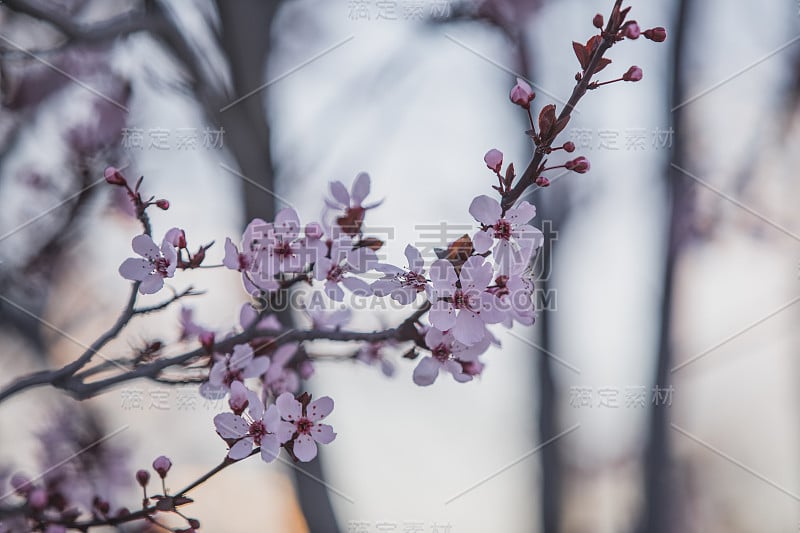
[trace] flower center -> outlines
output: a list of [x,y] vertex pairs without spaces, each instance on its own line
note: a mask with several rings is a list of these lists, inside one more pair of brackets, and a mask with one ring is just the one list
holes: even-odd
[[313,422],[306,418],[302,416],[296,424],[298,434],[303,435],[309,435],[312,427],[313,427]]
[[446,344],[442,343],[433,348],[431,351],[433,357],[442,363],[446,362],[450,358],[451,352],[450,348]]
[[456,290],[456,291],[453,297],[453,304],[454,308],[459,309],[469,309],[471,306],[471,304],[469,296],[461,290]]
[[328,272],[326,277],[327,281],[338,282],[342,280],[342,276],[344,271],[342,267],[338,265],[334,265]]
[[422,275],[412,271],[410,271],[400,276],[401,282],[404,286],[410,286],[414,288],[417,292],[423,291],[427,281],[425,277]]
[[511,223],[504,219],[500,219],[494,226],[494,233],[495,238],[506,240],[510,240],[512,233],[512,228]]
[[154,268],[157,273],[163,277],[167,277],[168,273],[169,262],[164,257],[160,257],[154,260]]
[[249,430],[249,434],[253,437],[255,444],[261,446],[261,439],[268,433],[264,424],[261,420],[256,420],[251,423]]

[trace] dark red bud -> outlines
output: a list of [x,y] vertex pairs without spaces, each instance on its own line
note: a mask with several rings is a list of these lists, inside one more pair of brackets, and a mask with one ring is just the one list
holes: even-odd
[[164,199],[160,199],[155,202],[156,206],[163,210],[168,210],[170,206],[170,204],[168,200]]
[[604,24],[604,18],[602,14],[599,13],[594,16],[593,20],[593,24],[596,28],[601,29],[603,28]]
[[567,161],[564,166],[567,170],[571,170],[577,173],[583,174],[587,172],[590,168],[590,163],[586,157],[581,156],[573,160]]
[[661,42],[665,41],[667,37],[667,33],[665,28],[661,27],[654,27],[643,32],[644,37],[655,42]]
[[637,82],[641,80],[643,76],[643,73],[641,68],[637,66],[631,66],[627,72],[621,77],[625,81],[633,82]]
[[136,479],[140,486],[144,487],[149,483],[150,475],[148,471],[142,469],[136,472]]
[[542,187],[547,187],[550,185],[550,181],[545,177],[543,176],[539,176],[536,180],[535,182],[537,186]]
[[566,152],[570,153],[574,152],[576,148],[574,143],[572,141],[568,141],[564,143],[563,148]]

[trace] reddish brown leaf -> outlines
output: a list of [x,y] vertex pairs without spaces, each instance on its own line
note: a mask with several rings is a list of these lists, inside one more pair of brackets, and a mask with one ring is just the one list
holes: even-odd
[[539,116],[539,121],[540,135],[545,142],[548,140],[552,139],[551,132],[556,121],[555,105],[550,104],[541,109]]
[[573,41],[573,49],[579,62],[583,71],[588,65],[590,55],[585,47],[580,43]]

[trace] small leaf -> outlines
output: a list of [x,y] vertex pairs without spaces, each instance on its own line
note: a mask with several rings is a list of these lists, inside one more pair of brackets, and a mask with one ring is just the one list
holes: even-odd
[[599,72],[612,62],[612,60],[607,58],[602,58],[598,61],[598,65],[594,72],[595,73]]
[[586,71],[585,70],[588,65],[590,55],[587,49],[580,43],[573,41],[573,49],[579,62],[581,66],[582,70]]
[[546,142],[552,138],[551,131],[556,121],[555,106],[556,105],[550,104],[541,109],[539,116],[539,121],[540,135],[543,141]]

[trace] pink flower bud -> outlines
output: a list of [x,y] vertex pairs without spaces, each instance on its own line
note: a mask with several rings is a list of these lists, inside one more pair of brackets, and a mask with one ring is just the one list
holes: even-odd
[[136,479],[140,486],[144,487],[149,483],[150,475],[148,471],[141,469],[136,472]]
[[604,25],[604,18],[602,14],[599,13],[595,15],[593,19],[593,26],[599,29],[602,29]]
[[565,162],[565,168],[581,174],[588,172],[590,168],[590,162],[585,156],[581,156],[573,160]]
[[163,210],[168,210],[170,206],[170,204],[168,200],[164,199],[160,199],[155,202],[156,206]]
[[176,227],[168,230],[165,235],[165,238],[169,243],[178,248],[186,248],[187,244],[184,230]]
[[484,155],[484,160],[488,168],[496,172],[500,172],[502,167],[503,159],[503,153],[496,149],[491,149]]
[[623,34],[625,38],[636,40],[634,39],[638,39],[641,33],[640,27],[638,25],[635,21],[629,21],[625,26],[623,30]]
[[661,42],[665,41],[667,37],[667,33],[665,28],[661,27],[654,27],[643,32],[645,38],[649,39],[655,42]]
[[571,153],[575,151],[576,148],[575,145],[572,141],[568,141],[564,143],[563,148],[567,153]]
[[119,170],[114,167],[107,167],[104,172],[104,177],[107,183],[112,185],[123,186],[127,185],[127,181]]
[[550,185],[550,181],[545,177],[543,176],[539,176],[535,181],[536,185],[540,187],[547,187]]
[[165,478],[172,465],[171,460],[164,456],[160,456],[155,459],[152,465],[154,470],[157,472],[162,479]]
[[628,70],[622,77],[623,81],[637,82],[641,80],[643,76],[642,69],[637,66],[631,66]]
[[510,98],[512,102],[526,109],[529,109],[531,101],[536,97],[530,85],[520,78],[517,78],[517,82],[510,92]]
[[234,381],[231,385],[230,389],[229,406],[234,414],[239,415],[245,410],[249,403],[246,387],[239,381]]
[[36,488],[31,491],[28,498],[28,502],[33,509],[41,510],[45,508],[48,501],[48,497],[47,493],[44,489],[40,488]]

